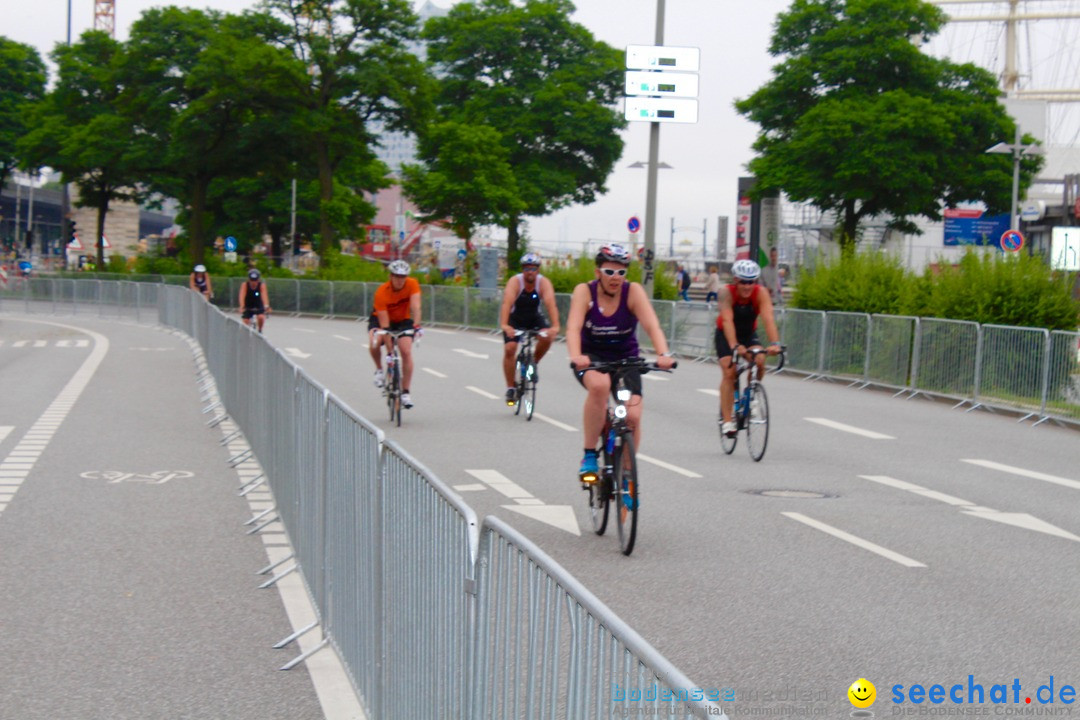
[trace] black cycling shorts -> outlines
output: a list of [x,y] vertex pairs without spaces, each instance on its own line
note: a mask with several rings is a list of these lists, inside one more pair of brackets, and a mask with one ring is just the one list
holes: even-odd
[[[728,344],[725,334],[720,328],[715,329],[715,345],[718,358],[729,357],[733,355],[733,350]],[[761,345],[760,341],[755,333],[751,333],[748,337],[737,337],[737,342],[748,348]]]
[[261,308],[249,308],[244,310],[242,315],[243,319],[250,319],[257,315],[265,315],[265,309]]
[[[550,324],[542,317],[537,319],[535,323],[531,324],[516,324],[513,322],[510,323],[515,330],[523,331],[524,330],[534,330],[539,331],[550,328]],[[508,336],[504,331],[503,336],[504,344],[520,342],[518,338],[514,336]]]
[[[639,369],[635,368],[631,368],[623,374],[624,382],[625,386],[630,390],[632,395],[640,397],[643,395],[641,373]],[[584,388],[583,375],[590,370],[574,370],[572,367],[572,372],[579,383]],[[592,354],[589,355],[591,363],[595,364],[602,361]]]

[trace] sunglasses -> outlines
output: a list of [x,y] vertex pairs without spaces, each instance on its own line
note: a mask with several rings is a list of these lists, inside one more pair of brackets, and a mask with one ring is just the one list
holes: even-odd
[[756,280],[740,280],[739,279],[738,284],[743,285],[752,285],[756,284]]
[[538,271],[538,266],[528,265],[524,266],[522,266],[522,270],[523,272]]
[[617,276],[622,277],[626,276],[627,272],[626,268],[615,269],[611,268],[601,268],[600,271],[605,275],[609,277]]

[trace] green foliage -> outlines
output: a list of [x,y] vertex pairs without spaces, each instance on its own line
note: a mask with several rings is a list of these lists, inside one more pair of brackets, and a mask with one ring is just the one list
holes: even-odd
[[0,188],[5,185],[9,175],[19,163],[20,156],[16,147],[18,141],[31,127],[28,122],[31,108],[45,96],[46,68],[36,48],[0,36]]
[[104,272],[122,274],[128,274],[129,272],[127,261],[125,257],[118,254],[109,256],[103,270]]
[[[160,275],[189,275],[194,265],[185,257],[157,257],[142,255],[136,258],[134,272],[139,274]],[[212,268],[208,264],[208,271]]]
[[[590,203],[605,192],[605,183],[622,151],[624,143],[617,132],[626,125],[615,107],[623,92],[624,66],[622,52],[595,39],[587,29],[569,19],[575,6],[568,0],[482,0],[456,4],[446,17],[430,19],[422,34],[428,42],[428,56],[440,80],[435,104],[439,116],[462,126],[486,126],[498,132],[516,182],[516,195],[524,206],[521,216],[542,216],[571,203]],[[518,215],[511,215],[506,224],[509,231],[508,249],[511,259],[518,256]]]
[[792,306],[796,308],[905,315],[974,321],[979,323],[1067,330],[1075,330],[1080,319],[1080,304],[1070,296],[1072,279],[1050,270],[1041,258],[1020,254],[1004,256],[971,252],[967,253],[956,266],[930,267],[920,276],[906,270],[898,258],[878,253],[845,253],[832,262],[822,262],[803,271],[792,299]]
[[[921,0],[798,0],[778,19],[769,52],[781,58],[770,81],[735,106],[739,112],[762,127],[749,168],[758,179],[758,192],[781,189],[795,201],[808,201],[824,211],[837,211],[842,223],[840,243],[847,248],[855,244],[861,220],[883,216],[891,227],[917,234],[913,217],[941,218],[941,209],[965,201],[985,203],[993,213],[1007,209],[1011,200],[1012,158],[983,152],[997,142],[1014,140],[1015,124],[997,100],[1000,93],[993,75],[971,64],[962,65],[924,55],[918,44],[938,33],[946,18],[941,10]],[[1022,162],[1022,189],[1028,186],[1041,165],[1041,158]]]
[[366,260],[358,256],[345,254],[328,247],[321,255],[321,263],[317,276],[320,280],[343,281],[376,282],[384,282],[388,277],[385,265],[377,261]]

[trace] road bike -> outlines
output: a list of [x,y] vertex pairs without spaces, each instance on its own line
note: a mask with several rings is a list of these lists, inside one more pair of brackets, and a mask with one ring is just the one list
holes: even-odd
[[[740,389],[743,374],[749,371],[756,371],[756,355],[767,354],[767,350],[760,348],[749,349],[752,359],[748,361],[740,355],[736,360],[736,375],[735,379],[733,420],[737,426],[736,435],[728,436],[723,430],[723,417],[721,411],[718,421],[722,448],[726,454],[731,454],[736,447],[738,431],[746,431],[748,451],[754,461],[760,461],[764,455],[767,446],[769,431],[769,415],[767,395],[763,384],[755,378],[749,380],[744,388]],[[786,346],[781,346],[778,364],[774,371],[780,370],[784,366]]]
[[519,343],[514,372],[515,384],[515,415],[520,414],[524,406],[527,421],[531,421],[535,405],[537,380],[533,344],[536,337],[546,337],[546,332],[531,329],[527,330],[519,330],[514,334]]
[[390,421],[400,427],[401,423],[401,396],[402,392],[401,381],[400,357],[398,353],[398,338],[405,336],[412,337],[415,333],[415,329],[408,329],[397,331],[383,330],[376,330],[376,335],[389,335],[391,339],[391,348],[385,359],[386,368],[384,378],[383,394],[387,401],[389,411]]
[[643,374],[655,371],[670,372],[640,358],[631,358],[618,361],[592,364],[585,370],[609,373],[612,379],[606,418],[597,451],[602,461],[597,482],[587,485],[589,510],[594,532],[598,535],[605,534],[612,503],[615,507],[618,536],[622,553],[627,556],[632,553],[636,539],[640,488],[632,430],[626,422],[627,413],[626,404],[631,400],[631,391],[625,385],[625,375],[633,369]]

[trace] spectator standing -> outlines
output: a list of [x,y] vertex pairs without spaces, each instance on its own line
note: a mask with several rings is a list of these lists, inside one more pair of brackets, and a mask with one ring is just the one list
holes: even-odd
[[781,278],[780,274],[777,248],[775,246],[769,249],[768,256],[769,260],[767,265],[761,269],[760,279],[761,285],[768,290],[773,305],[779,305],[781,301]]
[[709,271],[706,283],[706,303],[711,303],[718,300],[718,294],[722,285],[717,266],[712,266]]

